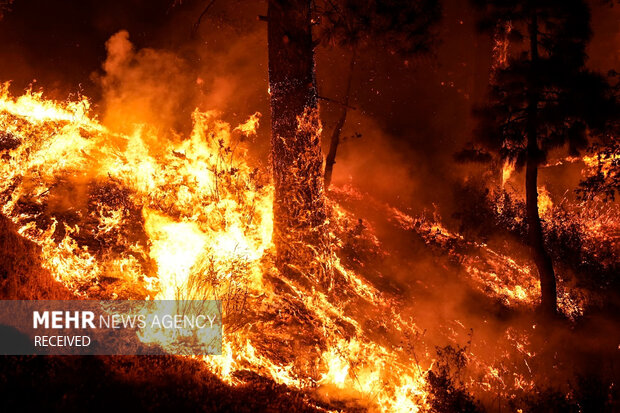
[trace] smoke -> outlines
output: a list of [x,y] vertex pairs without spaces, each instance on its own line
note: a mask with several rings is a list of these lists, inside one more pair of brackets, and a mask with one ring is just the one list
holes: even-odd
[[[223,21],[220,14],[233,13],[228,10],[213,9],[214,16],[210,16],[196,34],[190,36],[191,23],[196,14],[189,11],[177,15],[177,27],[185,27],[187,31],[171,27],[167,42],[159,42],[161,47],[137,47],[132,40],[133,36],[129,30],[121,30],[111,36],[105,43],[107,56],[100,69],[91,75],[91,79],[100,89],[99,111],[104,124],[116,131],[130,133],[138,123],[157,128],[160,135],[172,132],[185,135],[191,129],[191,114],[196,109],[203,111],[214,110],[218,112],[221,119],[233,125],[245,122],[249,116],[258,111],[263,114],[262,125],[269,125],[269,104],[267,72],[266,34],[265,28],[256,22],[239,29],[234,22]],[[262,127],[251,153],[262,160],[266,160],[269,147],[268,128]],[[212,19],[217,19],[218,31],[212,28]]]
[[[468,30],[462,30],[447,36],[440,52],[439,68],[420,65],[413,70],[389,57],[379,56],[380,67],[370,67],[371,55],[363,56],[354,84],[355,96],[343,133],[334,171],[334,186],[349,184],[371,195],[363,197],[355,216],[371,219],[388,257],[374,262],[381,291],[395,291],[407,303],[403,319],[411,318],[426,334],[423,348],[417,350],[417,356],[430,363],[434,356],[434,345],[466,344],[470,327],[474,329],[475,354],[485,357],[489,348],[499,353],[508,347],[507,328],[532,329],[531,315],[506,315],[508,310],[464,281],[469,276],[442,251],[433,251],[413,231],[396,229],[382,210],[368,207],[371,199],[408,209],[433,211],[435,203],[441,207],[444,221],[464,201],[450,199],[451,185],[461,171],[452,164],[452,153],[469,137],[471,96],[486,86],[486,72],[470,54],[485,54],[486,50],[471,50],[471,38],[462,34]],[[98,107],[103,123],[114,131],[131,133],[136,125],[147,124],[158,129],[161,136],[187,131],[194,108],[220,110],[223,118],[233,124],[243,121],[256,110],[264,114],[257,142],[251,149],[255,156],[266,162],[269,149],[269,118],[266,27],[254,17],[263,11],[264,4],[239,8],[239,2],[217,2],[193,38],[190,29],[203,4],[184,11],[168,26],[156,29],[159,39],[152,42],[132,27],[121,30],[117,27],[105,35],[105,55],[81,77],[76,70],[62,80],[67,84],[77,84],[89,78],[99,90]],[[321,95],[336,99],[343,87],[340,74],[347,63],[347,54],[334,48],[338,62],[318,56],[318,73]],[[13,38],[13,45],[0,65],[2,76],[15,76],[20,69],[32,77],[50,70],[33,57],[36,53],[24,54]],[[48,208],[52,214],[71,209],[83,210],[87,187],[78,181],[71,188],[61,185],[50,194]],[[339,106],[322,101],[324,120],[323,144],[327,146]],[[541,181],[556,179],[558,188],[566,187],[567,173],[557,174],[550,168],[541,172]],[[490,241],[509,251],[512,258],[517,258],[514,245],[501,239]],[[570,342],[571,335],[557,333],[551,342]],[[504,361],[499,355],[484,365],[499,365]],[[601,319],[601,331],[611,331],[607,320]],[[56,69],[47,78],[61,77]],[[524,371],[531,368],[524,362],[518,367]],[[450,20],[449,27],[462,27]],[[368,269],[364,275],[371,277],[375,274]],[[583,343],[584,354],[591,344]],[[72,66],[83,67],[81,60]],[[573,170],[573,182],[579,178]]]
[[100,83],[102,90],[103,123],[114,130],[129,133],[136,124],[150,124],[161,130],[174,129],[182,129],[190,119],[191,112],[196,103],[196,76],[187,63],[172,52],[147,48],[136,50],[129,37],[129,33],[124,30],[115,34],[106,42],[107,58],[102,66],[104,72],[102,76],[95,76],[95,80]]
[[[422,190],[418,185],[419,180],[414,178],[416,166],[412,160],[413,154],[405,148],[391,140],[389,135],[373,120],[356,111],[351,111],[342,134],[335,166],[333,184],[337,186],[349,184],[380,199],[396,205],[411,205],[416,197]],[[331,129],[329,124],[323,135],[323,140],[328,141],[331,135]]]
[[225,48],[218,47],[219,39],[206,41],[197,50],[200,61],[199,71],[201,80],[202,104],[209,109],[216,109],[228,116],[233,115],[246,116],[258,110],[268,117],[269,113],[268,78],[267,70],[266,31],[262,27],[255,30],[235,35],[227,30],[222,31],[234,40],[227,40]]

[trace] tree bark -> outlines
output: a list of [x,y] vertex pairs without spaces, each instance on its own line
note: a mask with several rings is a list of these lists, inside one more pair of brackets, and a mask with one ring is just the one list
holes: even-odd
[[340,136],[347,117],[350,98],[351,87],[355,63],[356,63],[356,50],[354,47],[353,49],[346,82],[345,94],[340,117],[334,128],[331,138],[329,151],[326,157],[325,170],[324,176],[325,180],[325,188],[328,189],[331,183],[334,165],[340,140]]
[[290,275],[315,275],[318,271],[325,275],[326,259],[328,252],[322,166],[323,160],[320,141],[321,127],[319,118],[311,24],[310,0],[268,0],[268,39],[269,83],[271,99],[272,161],[275,195],[273,210],[274,218],[274,228],[273,237],[276,248],[276,264],[281,272]]
[[533,11],[529,26],[531,62],[528,96],[527,124],[526,189],[526,209],[529,243],[531,252],[539,274],[541,289],[541,309],[545,315],[555,315],[557,311],[557,300],[556,281],[552,261],[545,247],[542,226],[539,214],[537,185],[538,169],[541,159],[541,152],[539,148],[537,139],[538,127],[538,104],[540,100],[536,76],[538,57],[538,27],[536,11]]

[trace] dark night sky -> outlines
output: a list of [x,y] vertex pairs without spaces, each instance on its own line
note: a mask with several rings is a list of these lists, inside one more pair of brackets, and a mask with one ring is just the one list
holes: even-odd
[[84,0],[73,0],[54,2],[43,0],[23,0],[16,1],[11,11],[0,24],[0,35],[4,41],[1,50],[3,58],[0,64],[0,76],[4,79],[12,79],[18,89],[26,86],[34,79],[46,88],[58,88],[60,96],[76,89],[77,83],[81,83],[86,90],[92,93],[97,91],[89,81],[90,74],[99,69],[106,56],[105,41],[113,34],[122,29],[128,29],[132,35],[132,40],[139,46],[168,47],[173,45],[161,40],[171,16],[168,12],[170,0],[139,1],[133,0],[110,1]]
[[[179,6],[171,7],[172,0],[68,0],[55,2],[47,0],[16,0],[13,9],[0,23],[0,81],[13,80],[13,93],[18,93],[36,78],[36,87],[44,87],[47,96],[61,99],[78,90],[98,101],[101,96],[101,88],[93,74],[101,72],[101,66],[106,57],[105,41],[121,29],[127,30],[136,48],[170,49],[183,58],[196,76],[209,79],[201,93],[209,97],[215,93],[207,89],[226,89],[226,77],[235,77],[227,97],[216,99],[223,112],[243,117],[257,110],[265,115],[261,137],[263,158],[268,140],[268,108],[266,58],[266,25],[255,17],[266,12],[266,2],[235,0],[216,2],[197,34],[192,35],[191,27],[206,2],[186,0]],[[403,59],[381,51],[365,51],[355,72],[353,104],[358,110],[352,113],[344,133],[361,132],[362,140],[345,142],[341,151],[341,163],[336,166],[336,182],[353,181],[367,184],[390,198],[401,197],[405,203],[442,201],[449,196],[447,192],[421,190],[428,187],[441,188],[459,173],[453,168],[446,168],[455,150],[468,140],[473,124],[470,114],[473,103],[483,98],[489,69],[490,41],[474,32],[474,18],[467,1],[447,0],[444,4],[444,17],[440,29],[441,40],[433,55],[414,59],[406,65]],[[590,51],[592,66],[607,71],[620,62],[619,6],[609,10],[597,4],[593,9],[593,27],[595,34]],[[341,50],[318,48],[317,53],[317,73],[321,95],[338,98],[343,88],[341,76],[347,65],[347,53]],[[410,185],[392,188],[377,186],[374,178],[377,174],[409,177]],[[323,102],[322,110],[326,135],[330,133],[338,108]],[[365,161],[361,154],[376,151],[375,162]]]

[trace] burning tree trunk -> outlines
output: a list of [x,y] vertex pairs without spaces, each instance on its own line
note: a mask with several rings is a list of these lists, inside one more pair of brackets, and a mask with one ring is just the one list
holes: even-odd
[[538,168],[542,153],[538,145],[538,106],[540,98],[537,89],[536,73],[535,73],[538,60],[538,27],[536,11],[533,11],[529,27],[531,60],[530,89],[527,96],[528,103],[527,112],[526,192],[526,208],[529,244],[539,274],[541,289],[541,308],[545,314],[551,315],[556,313],[557,303],[556,281],[552,261],[544,245],[544,237],[538,207],[538,197],[537,186]]
[[350,62],[349,71],[347,77],[344,101],[342,107],[341,115],[333,131],[330,144],[330,148],[327,156],[326,157],[325,171],[324,175],[325,179],[325,188],[329,188],[332,179],[333,167],[334,166],[341,133],[347,118],[353,74],[356,60],[356,51],[354,47]]
[[321,125],[319,120],[311,24],[310,0],[270,0],[268,4],[268,34],[269,80],[271,99],[272,129],[272,158],[275,189],[274,212],[274,241],[277,251],[276,264],[283,273],[299,275],[308,272],[312,274],[319,272],[325,276],[325,258],[328,252],[325,227],[326,219],[323,190],[322,157],[320,142]]

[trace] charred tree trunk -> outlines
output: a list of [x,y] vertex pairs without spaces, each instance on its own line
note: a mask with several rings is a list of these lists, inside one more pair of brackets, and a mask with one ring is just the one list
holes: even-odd
[[541,151],[538,145],[537,135],[538,131],[538,105],[540,100],[537,81],[535,73],[538,59],[538,28],[536,12],[533,11],[529,29],[531,62],[528,96],[527,123],[527,149],[526,172],[526,209],[529,244],[539,275],[541,288],[541,309],[545,315],[556,315],[557,307],[557,300],[556,281],[552,261],[545,247],[542,226],[539,214],[537,185],[538,169],[541,158]]
[[323,189],[322,156],[320,142],[321,127],[318,112],[318,98],[315,79],[315,69],[311,28],[311,17],[310,0],[268,0],[268,41],[269,83],[271,99],[272,133],[272,164],[275,189],[274,210],[274,241],[276,248],[276,263],[281,272],[290,275],[315,275],[319,272],[325,275],[328,246],[326,240],[326,218]]
[[345,95],[342,107],[342,111],[339,119],[333,131],[331,138],[329,151],[326,157],[325,170],[324,176],[325,182],[325,188],[328,189],[331,183],[332,175],[341,134],[347,117],[349,106],[351,87],[355,63],[356,61],[356,50],[354,47],[352,54],[348,73],[346,82]]

